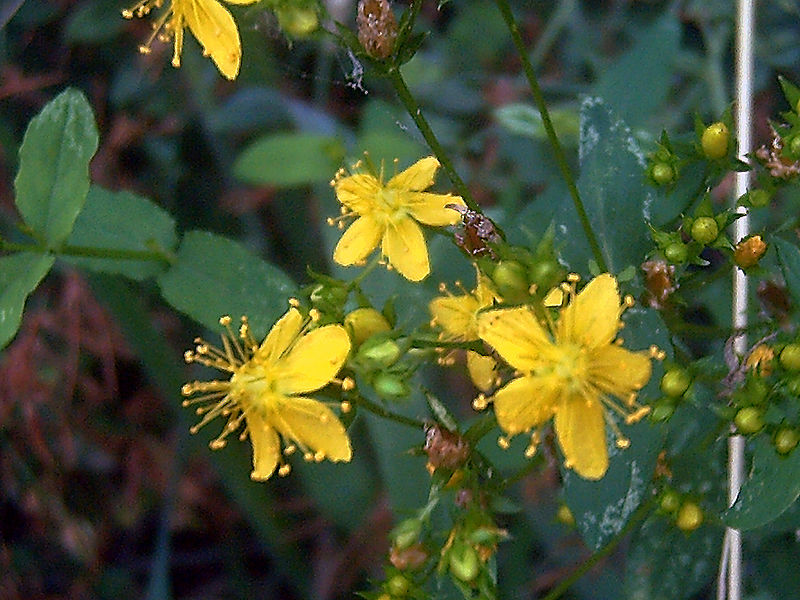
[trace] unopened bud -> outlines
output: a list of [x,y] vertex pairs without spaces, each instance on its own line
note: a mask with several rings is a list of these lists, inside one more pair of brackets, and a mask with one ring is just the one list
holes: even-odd
[[515,302],[522,301],[528,294],[528,290],[530,285],[525,267],[518,262],[513,261],[502,261],[496,267],[492,275],[492,279],[498,292],[501,297],[510,302]]
[[422,524],[419,519],[411,518],[403,521],[396,526],[390,534],[393,543],[393,547],[399,550],[407,549],[417,542],[422,528]]
[[319,20],[316,9],[312,7],[299,7],[287,2],[286,4],[275,10],[275,12],[281,29],[293,37],[304,37],[316,31],[319,25]]
[[767,246],[760,235],[754,235],[743,240],[737,244],[734,250],[734,261],[740,268],[745,269],[756,265],[766,252]]
[[397,37],[398,27],[397,23],[388,0],[360,0],[358,4],[357,21],[358,39],[368,55],[374,58],[383,60],[389,57],[394,49],[395,42]]
[[380,336],[367,339],[360,347],[357,353],[357,360],[378,367],[389,367],[399,359],[401,354],[401,350],[396,342],[391,339],[384,339]]
[[388,373],[379,373],[375,378],[373,382],[373,386],[375,390],[382,398],[389,399],[403,398],[409,395],[410,391],[407,384],[398,376]]
[[471,582],[478,576],[480,569],[480,565],[478,556],[475,550],[469,545],[463,542],[457,543],[450,549],[449,558],[449,565],[451,573],[458,579],[464,582]]
[[383,314],[373,308],[359,308],[347,314],[344,319],[344,323],[345,327],[348,331],[355,346],[359,346],[367,339],[378,333],[389,331],[391,327],[389,323]]

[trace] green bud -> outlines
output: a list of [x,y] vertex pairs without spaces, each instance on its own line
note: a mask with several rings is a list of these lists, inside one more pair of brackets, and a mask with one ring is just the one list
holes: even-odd
[[762,411],[758,408],[754,406],[748,406],[739,409],[734,418],[734,423],[738,431],[743,434],[751,434],[757,432],[762,429],[764,425],[762,415]]
[[663,393],[667,396],[673,398],[677,398],[681,396],[685,393],[692,381],[691,375],[685,369],[677,368],[668,370],[664,375],[661,380],[660,386]]
[[565,272],[562,266],[554,258],[549,260],[543,260],[534,264],[528,272],[531,283],[535,284],[539,290],[545,293],[558,284],[564,279]]
[[670,419],[674,413],[676,407],[670,402],[661,402],[653,406],[650,418],[653,422],[664,422]]
[[719,228],[715,219],[711,217],[699,217],[692,222],[691,231],[691,237],[696,241],[702,244],[707,245],[713,243],[719,235]]
[[469,545],[463,542],[457,542],[451,549],[448,556],[450,571],[457,579],[467,583],[472,582],[478,575],[480,571],[480,563],[476,551]]
[[800,344],[796,343],[792,343],[785,346],[781,352],[779,360],[782,367],[789,371],[800,371]]
[[400,574],[395,574],[386,582],[386,588],[392,598],[401,598],[406,596],[410,588],[410,582],[406,577]]
[[675,181],[676,175],[675,171],[671,165],[665,162],[656,162],[651,168],[650,174],[653,181],[659,185],[667,185],[672,183]]
[[677,264],[681,264],[687,260],[689,254],[687,245],[681,242],[673,242],[666,246],[664,253],[665,257],[670,263]]
[[528,295],[529,284],[525,267],[516,261],[501,261],[495,268],[492,275],[492,279],[500,296],[511,302],[515,302],[520,301]]
[[319,19],[316,10],[312,7],[298,7],[288,3],[275,10],[279,26],[285,32],[294,37],[304,37],[316,31],[319,25]]
[[780,454],[785,455],[793,451],[800,441],[800,435],[796,429],[786,426],[779,429],[776,433],[773,441],[776,451]]
[[394,547],[399,550],[403,550],[413,545],[418,539],[422,528],[422,524],[419,519],[411,518],[403,521],[396,526],[392,531],[390,535],[393,542]]
[[789,147],[789,152],[792,157],[800,157],[800,136],[798,136],[793,138],[790,142]]
[[378,394],[383,398],[388,399],[395,399],[405,397],[409,395],[410,391],[405,381],[399,377],[389,373],[378,373],[373,381],[373,386]]
[[681,497],[674,489],[665,489],[661,496],[660,507],[664,512],[673,513],[678,510],[681,505]]
[[379,336],[369,338],[360,346],[356,355],[356,360],[373,366],[386,368],[394,364],[400,357],[402,352],[396,341]]

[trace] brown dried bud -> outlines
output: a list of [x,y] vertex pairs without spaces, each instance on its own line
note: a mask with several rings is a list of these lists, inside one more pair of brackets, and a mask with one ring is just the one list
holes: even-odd
[[389,559],[392,565],[399,570],[415,570],[422,566],[429,558],[429,554],[422,544],[418,543],[403,549],[399,549],[395,547],[391,548]]
[[450,469],[455,469],[461,466],[468,458],[470,449],[466,441],[456,433],[451,432],[435,423],[427,428],[424,450],[428,456],[428,463],[429,469],[434,470],[441,468]]
[[739,242],[734,249],[734,261],[740,268],[745,269],[756,265],[766,251],[767,245],[762,239],[760,235],[754,235]]
[[398,31],[397,23],[388,0],[360,0],[358,4],[357,19],[358,39],[369,56],[378,59],[383,60],[389,57],[393,51]]
[[646,286],[648,294],[647,303],[652,307],[658,309],[664,308],[666,302],[670,295],[676,291],[677,287],[674,281],[675,267],[662,260],[651,260],[642,264],[642,269],[645,273],[646,279]]

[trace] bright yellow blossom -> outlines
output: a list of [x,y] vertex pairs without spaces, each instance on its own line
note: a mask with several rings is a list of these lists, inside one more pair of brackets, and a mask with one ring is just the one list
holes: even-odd
[[369,173],[358,172],[348,175],[341,169],[332,182],[338,199],[342,204],[342,219],[356,217],[336,246],[333,257],[336,262],[346,266],[362,262],[378,245],[391,266],[410,281],[419,281],[430,273],[428,252],[422,231],[417,222],[434,226],[453,225],[460,219],[459,213],[445,206],[449,204],[464,206],[463,198],[449,194],[436,194],[422,191],[433,185],[435,172],[440,165],[435,157],[425,157],[383,184],[383,172],[377,177]]
[[[260,347],[255,341],[246,320],[242,322],[238,337],[231,330],[229,316],[219,320],[228,331],[223,337],[223,349],[216,348],[199,339],[195,350],[185,353],[186,362],[196,362],[231,373],[231,379],[188,383],[182,387],[183,396],[202,395],[184,401],[184,406],[200,404],[196,411],[203,419],[191,429],[192,433],[218,416],[228,419],[222,431],[210,444],[212,449],[224,447],[226,436],[244,426],[240,439],[249,435],[253,446],[253,470],[250,477],[255,480],[268,480],[280,463],[279,474],[286,475],[290,467],[283,462],[282,454],[290,454],[299,448],[307,461],[350,461],[352,452],[349,439],[341,422],[326,404],[303,395],[320,389],[333,381],[346,359],[350,349],[350,340],[346,331],[341,325],[329,325],[308,330],[309,323],[296,308],[291,308],[273,327]],[[281,453],[281,437],[285,448]]]
[[[636,393],[651,377],[651,358],[657,352],[630,352],[614,341],[622,325],[620,317],[628,302],[621,304],[616,279],[607,273],[592,280],[579,294],[575,293],[576,276],[563,286],[568,304],[560,309],[557,322],[544,327],[533,311],[526,306],[484,312],[478,316],[478,331],[481,338],[493,347],[520,374],[491,397],[499,426],[510,436],[538,428],[554,416],[556,436],[565,458],[565,466],[586,479],[601,479],[608,467],[605,426],[607,420],[618,435],[617,445],[624,448],[628,445],[608,413],[608,408],[624,416],[627,424],[636,422],[649,412],[649,408],[638,405],[635,400]],[[536,431],[526,455],[532,455],[539,437]],[[612,396],[623,401],[619,404]]]
[[[500,299],[484,275],[478,270],[476,289],[471,293],[456,296],[448,295],[435,298],[429,303],[429,309],[433,317],[432,324],[442,327],[441,340],[465,342],[479,340],[477,318],[479,311],[491,306]],[[467,363],[468,371],[473,382],[481,391],[487,391],[493,386],[496,379],[496,361],[491,357],[469,350],[467,354]]]
[[[187,27],[200,43],[206,56],[210,56],[221,73],[228,79],[235,79],[239,71],[241,56],[241,42],[236,24],[230,13],[216,0],[171,0],[168,8],[162,12],[154,24],[154,31],[146,43],[139,47],[142,53],[150,53],[150,45],[156,36],[164,42],[174,38],[174,52],[172,62],[173,67],[179,67],[183,44],[184,27]],[[163,6],[164,0],[141,0],[137,5],[122,12],[124,18],[142,17]],[[245,5],[254,3],[258,0],[225,0],[232,4]]]

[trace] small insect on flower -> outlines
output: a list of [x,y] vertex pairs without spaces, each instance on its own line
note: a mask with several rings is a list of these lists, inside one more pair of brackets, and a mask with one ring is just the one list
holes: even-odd
[[[562,286],[564,299],[555,324],[549,318],[545,327],[529,306],[485,311],[478,316],[478,333],[519,375],[489,398],[481,397],[474,405],[480,409],[492,401],[499,427],[509,436],[535,429],[526,456],[532,456],[540,438],[539,429],[553,416],[557,438],[565,459],[565,465],[582,477],[595,480],[603,477],[609,464],[605,427],[606,421],[616,434],[618,448],[628,447],[629,443],[610,416],[608,409],[622,416],[627,424],[635,423],[649,413],[649,407],[636,403],[636,394],[651,377],[651,358],[663,356],[654,346],[649,351],[633,352],[623,348],[614,340],[622,325],[620,317],[624,309],[633,303],[630,297],[621,302],[616,279],[607,273],[590,281],[580,293],[576,293],[577,276],[572,276]],[[499,443],[506,447],[509,441],[504,436]]]
[[350,442],[344,427],[332,410],[324,403],[303,395],[318,390],[333,382],[346,389],[350,380],[339,381],[335,378],[347,358],[350,348],[350,339],[345,329],[339,325],[313,327],[314,319],[305,319],[297,308],[291,308],[272,328],[260,347],[253,337],[247,320],[243,317],[238,336],[232,331],[230,316],[219,320],[226,330],[222,338],[223,349],[214,347],[197,338],[195,350],[185,352],[185,362],[195,362],[232,374],[228,380],[198,381],[185,384],[181,391],[185,397],[195,396],[184,401],[183,406],[197,405],[196,413],[203,418],[190,430],[194,434],[204,425],[219,416],[227,420],[219,436],[209,444],[213,450],[226,445],[226,437],[244,426],[240,439],[250,437],[253,447],[253,470],[250,477],[255,480],[267,480],[277,468],[280,475],[288,475],[290,468],[283,458],[299,449],[307,461],[350,461],[352,453]]
[[[153,25],[153,32],[149,38],[139,49],[144,54],[149,53],[154,39],[166,42],[174,39],[173,67],[179,67],[183,44],[184,28],[188,28],[202,46],[204,55],[210,56],[222,75],[229,79],[235,79],[239,72],[241,56],[241,42],[236,24],[230,13],[216,0],[171,0],[168,7],[160,14]],[[128,19],[147,16],[155,9],[160,9],[165,0],[142,0],[133,7],[122,11],[122,16]],[[243,5],[252,4],[258,0],[226,0],[232,4]]]
[[390,265],[410,281],[420,281],[431,272],[425,237],[418,223],[434,226],[451,225],[459,221],[459,214],[447,205],[463,206],[463,198],[449,194],[437,194],[423,191],[433,185],[435,172],[441,164],[432,156],[421,159],[407,169],[395,175],[387,183],[383,182],[383,168],[379,174],[360,172],[361,162],[353,166],[356,172],[349,174],[342,168],[331,183],[342,206],[342,215],[337,219],[329,219],[329,223],[344,228],[343,221],[354,218],[335,248],[333,258],[339,264],[346,266],[361,263],[378,245]]

